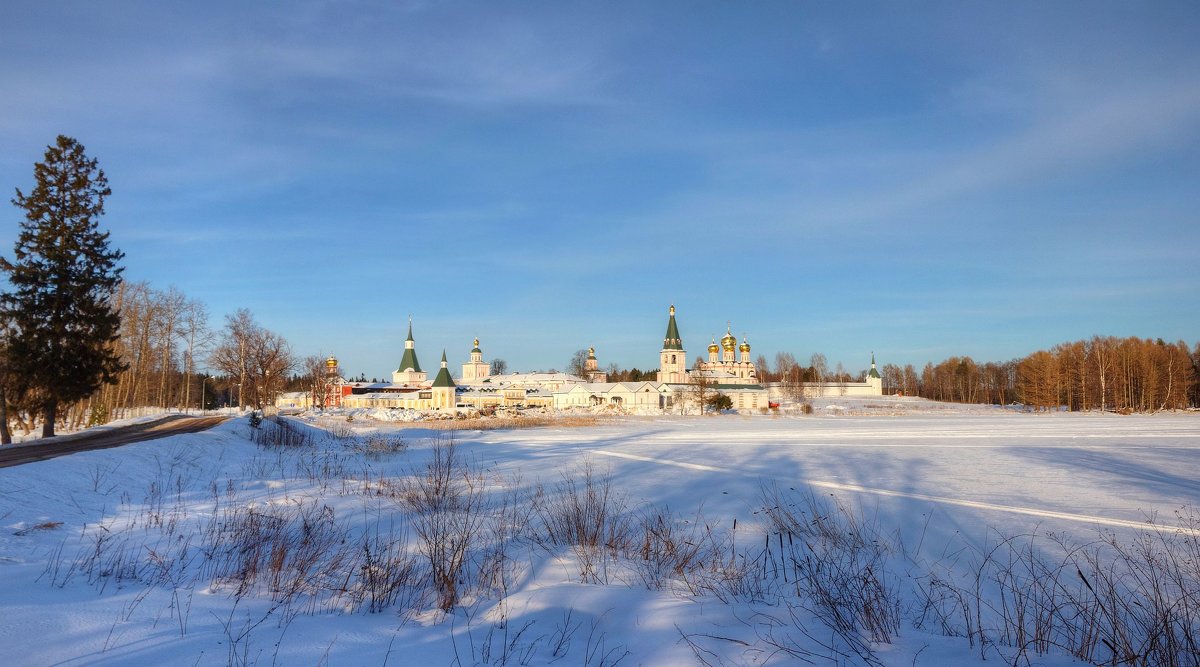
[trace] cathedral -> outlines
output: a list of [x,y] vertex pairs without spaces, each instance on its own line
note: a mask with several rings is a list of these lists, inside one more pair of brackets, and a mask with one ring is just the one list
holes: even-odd
[[750,360],[751,347],[744,337],[740,346],[727,324],[727,332],[718,345],[715,336],[708,348],[708,360],[697,363],[694,369],[687,369],[687,354],[683,347],[675,316],[675,309],[673,305],[669,308],[669,319],[662,349],[660,353],[660,368],[657,381],[669,384],[685,384],[702,377],[717,385],[726,386],[758,385],[759,381],[756,365]]
[[727,332],[718,345],[715,337],[708,349],[708,361],[699,361],[693,369],[688,368],[687,356],[677,324],[675,306],[669,307],[669,318],[660,355],[660,369],[657,375],[658,382],[669,385],[684,385],[704,383],[729,396],[737,409],[765,409],[769,406],[768,392],[759,382],[758,370],[750,358],[751,348],[746,338],[739,344],[727,324]]

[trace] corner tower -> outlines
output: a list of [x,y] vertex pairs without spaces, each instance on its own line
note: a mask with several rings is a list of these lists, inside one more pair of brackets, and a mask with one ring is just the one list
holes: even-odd
[[455,385],[448,371],[446,353],[443,351],[439,370],[432,384],[431,390],[433,407],[437,409],[452,409],[456,407],[456,394]]
[[657,375],[657,382],[672,384],[684,384],[688,382],[687,371],[687,356],[682,344],[675,317],[675,309],[672,304],[669,309],[669,319],[662,349],[660,353],[660,369]]

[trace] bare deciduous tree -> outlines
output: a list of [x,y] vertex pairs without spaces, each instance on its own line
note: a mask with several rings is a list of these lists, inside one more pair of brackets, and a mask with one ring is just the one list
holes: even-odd
[[697,406],[700,414],[704,414],[715,386],[715,381],[703,372],[704,362],[702,358],[697,357],[693,366],[693,370],[691,374],[685,404],[694,402]]
[[904,367],[903,374],[903,390],[906,395],[917,395],[919,387],[918,377],[912,364],[908,364]]
[[1101,410],[1106,410],[1108,405],[1107,386],[1108,375],[1113,365],[1112,338],[1096,336],[1091,341],[1091,353],[1093,361],[1096,367],[1100,390],[1099,406]]
[[900,367],[894,364],[889,363],[884,365],[881,373],[884,395],[893,394],[898,391],[906,394],[903,389],[903,373]]
[[[181,323],[181,335],[185,344],[184,361],[184,388],[183,403],[186,407],[191,405],[191,380],[196,371],[195,362],[197,355],[203,355],[211,344],[213,339],[213,334],[209,328],[207,308],[204,303],[194,299],[190,299],[185,303]],[[204,410],[203,396],[200,396],[200,408]]]
[[103,388],[92,397],[93,413],[142,406],[175,407],[189,407],[193,404],[192,385],[198,358],[202,357],[211,339],[206,308],[202,302],[188,298],[175,288],[160,292],[144,282],[124,283],[120,285],[114,296],[114,303],[121,313],[121,329],[113,347],[127,368],[118,375],[116,384]]
[[257,408],[274,401],[275,395],[296,365],[288,343],[283,337],[258,325],[249,310],[243,308],[231,315],[226,316],[226,325],[222,338],[209,357],[209,364],[231,378],[238,378],[237,384],[239,409],[244,409],[248,394]]
[[813,353],[810,358],[810,367],[813,374],[814,381],[823,393],[825,384],[828,380],[829,372],[826,357],[820,353]]
[[314,408],[323,409],[327,407],[327,398],[338,377],[330,374],[324,353],[312,356],[306,357],[300,364],[301,370],[304,374],[302,379],[310,391]]
[[764,383],[773,381],[773,375],[767,359],[764,354],[758,354],[755,360],[755,364],[757,371],[759,381]]
[[587,373],[586,364],[588,356],[588,349],[579,349],[573,353],[567,367],[567,373],[582,378],[587,378]]

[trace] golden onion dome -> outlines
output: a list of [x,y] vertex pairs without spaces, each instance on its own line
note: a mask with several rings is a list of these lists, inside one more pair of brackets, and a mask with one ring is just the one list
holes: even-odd
[[743,341],[739,347],[740,352],[750,352],[751,348],[744,337]]
[[727,334],[721,339],[721,345],[723,349],[730,351],[734,350],[736,348],[737,344],[736,338],[727,330]]
[[335,357],[331,356],[325,360],[326,368],[333,368],[337,367],[338,363]]
[[708,347],[708,351],[711,353],[717,353],[720,349],[716,342],[715,337],[712,342]]

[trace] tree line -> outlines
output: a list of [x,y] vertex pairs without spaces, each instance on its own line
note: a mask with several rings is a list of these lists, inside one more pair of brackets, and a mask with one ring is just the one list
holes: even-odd
[[[1200,342],[1190,349],[1184,341],[1168,343],[1162,339],[1095,336],[1089,339],[1059,344],[1016,360],[979,363],[968,357],[951,357],[937,364],[926,364],[915,384],[916,394],[934,400],[966,403],[1021,404],[1037,410],[1066,409],[1072,411],[1105,410],[1125,413],[1183,409],[1200,407]],[[895,366],[885,365],[882,374],[885,393],[896,393],[900,386],[909,387],[910,366],[901,373]]]
[[1016,394],[1022,403],[1041,409],[1064,407],[1071,410],[1114,410],[1120,412],[1150,412],[1200,407],[1200,342],[1190,349],[1184,341],[1169,343],[1162,339],[1122,338],[1096,336],[1090,339],[1060,344],[1051,349],[1035,352],[1016,363],[1015,374]]
[[[109,233],[98,227],[110,189],[104,172],[75,139],[60,135],[34,166],[34,188],[27,193],[18,188],[11,203],[24,213],[11,259],[0,256],[0,267],[9,283],[0,296],[0,443],[11,443],[10,426],[28,431],[40,422],[43,437],[53,436],[57,425],[72,427],[108,421],[113,411],[140,406],[187,408],[213,407],[221,390],[226,404],[264,406],[281,389],[300,380],[290,375],[298,365],[285,338],[257,324],[245,308],[226,317],[224,329],[212,331],[205,305],[173,288],[158,291],[146,283],[123,281],[122,252],[109,246]],[[200,369],[212,368],[222,375],[210,377]]]
[[[111,376],[92,391],[62,405],[55,416],[56,426],[74,429],[84,425],[102,423],[128,415],[140,407],[205,410],[228,406],[261,408],[272,403],[280,390],[305,389],[323,377],[324,357],[297,359],[285,337],[260,325],[249,310],[243,308],[225,317],[222,327],[213,328],[206,305],[172,287],[160,291],[144,281],[118,283],[109,301],[120,321],[108,346],[117,363]],[[46,417],[35,397],[20,393],[12,376],[7,376],[0,393],[7,401],[7,425],[29,432]]]
[[275,394],[298,383],[291,373],[302,366],[284,337],[260,325],[249,310],[243,308],[225,317],[223,328],[212,328],[206,304],[181,293],[174,287],[159,291],[145,282],[119,284],[112,300],[120,315],[121,325],[113,346],[125,367],[115,380],[90,397],[88,414],[150,406],[181,409],[209,409],[219,406],[260,407],[272,401]]
[[[936,364],[927,362],[919,374],[912,365],[885,364],[879,369],[885,394],[918,396],[939,401],[986,404],[1021,404],[1037,410],[1066,409],[1072,411],[1105,410],[1127,413],[1200,408],[1200,342],[1191,348],[1183,341],[1169,343],[1160,338],[1095,336],[1089,339],[1059,344],[1048,350],[1039,350],[1023,358],[1001,362],[977,362],[968,356],[948,358]],[[807,366],[800,365],[790,353],[778,353],[773,369],[761,354],[756,361],[761,381],[797,385],[861,381],[866,371],[851,376],[839,367],[830,373],[822,354],[813,354]]]

